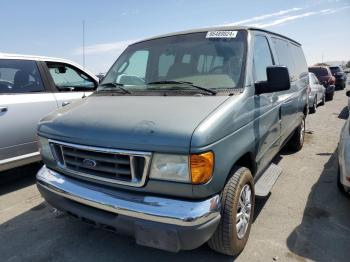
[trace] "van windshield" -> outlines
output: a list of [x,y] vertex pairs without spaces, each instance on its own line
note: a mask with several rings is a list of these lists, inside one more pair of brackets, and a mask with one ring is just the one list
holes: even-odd
[[246,40],[247,34],[245,30],[239,31],[219,31],[203,32],[177,35],[153,39],[137,43],[130,46],[123,52],[109,71],[101,84],[101,89],[115,85],[115,89],[121,86],[129,92],[163,89],[172,90],[195,89],[194,85],[198,87],[202,87],[202,90],[207,89],[218,91],[221,89],[229,89],[241,87],[243,80],[243,71],[246,49]]

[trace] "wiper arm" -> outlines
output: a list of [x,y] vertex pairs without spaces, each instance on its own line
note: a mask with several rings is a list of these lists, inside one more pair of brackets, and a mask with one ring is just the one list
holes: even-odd
[[131,94],[131,92],[124,88],[123,87],[124,85],[123,84],[115,83],[109,82],[111,83],[108,83],[100,84],[99,87],[113,87],[113,89],[107,88],[105,88],[97,90],[98,91],[104,90],[109,91],[113,91],[115,88],[116,87],[118,88],[125,93],[130,94]]
[[169,80],[165,80],[163,81],[156,81],[147,83],[147,85],[170,84],[177,84],[188,85],[190,86],[212,94],[212,95],[216,95],[217,93],[217,92],[208,88],[203,87],[199,86],[196,85],[191,82],[187,81],[181,81]]

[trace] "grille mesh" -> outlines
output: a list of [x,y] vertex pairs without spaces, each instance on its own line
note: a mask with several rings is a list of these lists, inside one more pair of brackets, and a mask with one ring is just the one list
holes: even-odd
[[135,154],[131,152],[126,153],[115,150],[82,146],[56,142],[50,142],[51,148],[59,167],[63,169],[78,175],[112,183],[126,184],[132,186],[141,186],[144,184],[146,175],[148,170],[150,155],[146,153],[135,152]]

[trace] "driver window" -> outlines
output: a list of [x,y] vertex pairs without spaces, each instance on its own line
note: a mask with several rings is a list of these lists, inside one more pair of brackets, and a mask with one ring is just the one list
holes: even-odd
[[273,65],[273,63],[270,48],[266,37],[257,35],[255,38],[254,47],[254,55],[253,59],[255,76],[255,81],[266,81],[267,79],[266,68],[269,66]]
[[69,65],[61,63],[54,63],[46,62],[50,73],[56,86],[59,91],[86,91],[95,89],[95,83],[88,75],[77,69]]
[[0,93],[21,93],[42,92],[44,91],[44,87],[35,61],[26,60],[22,60],[2,59],[0,62]]

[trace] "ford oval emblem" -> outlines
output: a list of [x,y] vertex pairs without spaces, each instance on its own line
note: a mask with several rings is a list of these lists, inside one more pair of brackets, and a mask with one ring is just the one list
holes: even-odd
[[96,167],[97,164],[95,160],[89,159],[84,159],[83,162],[82,161],[84,167],[91,168]]

